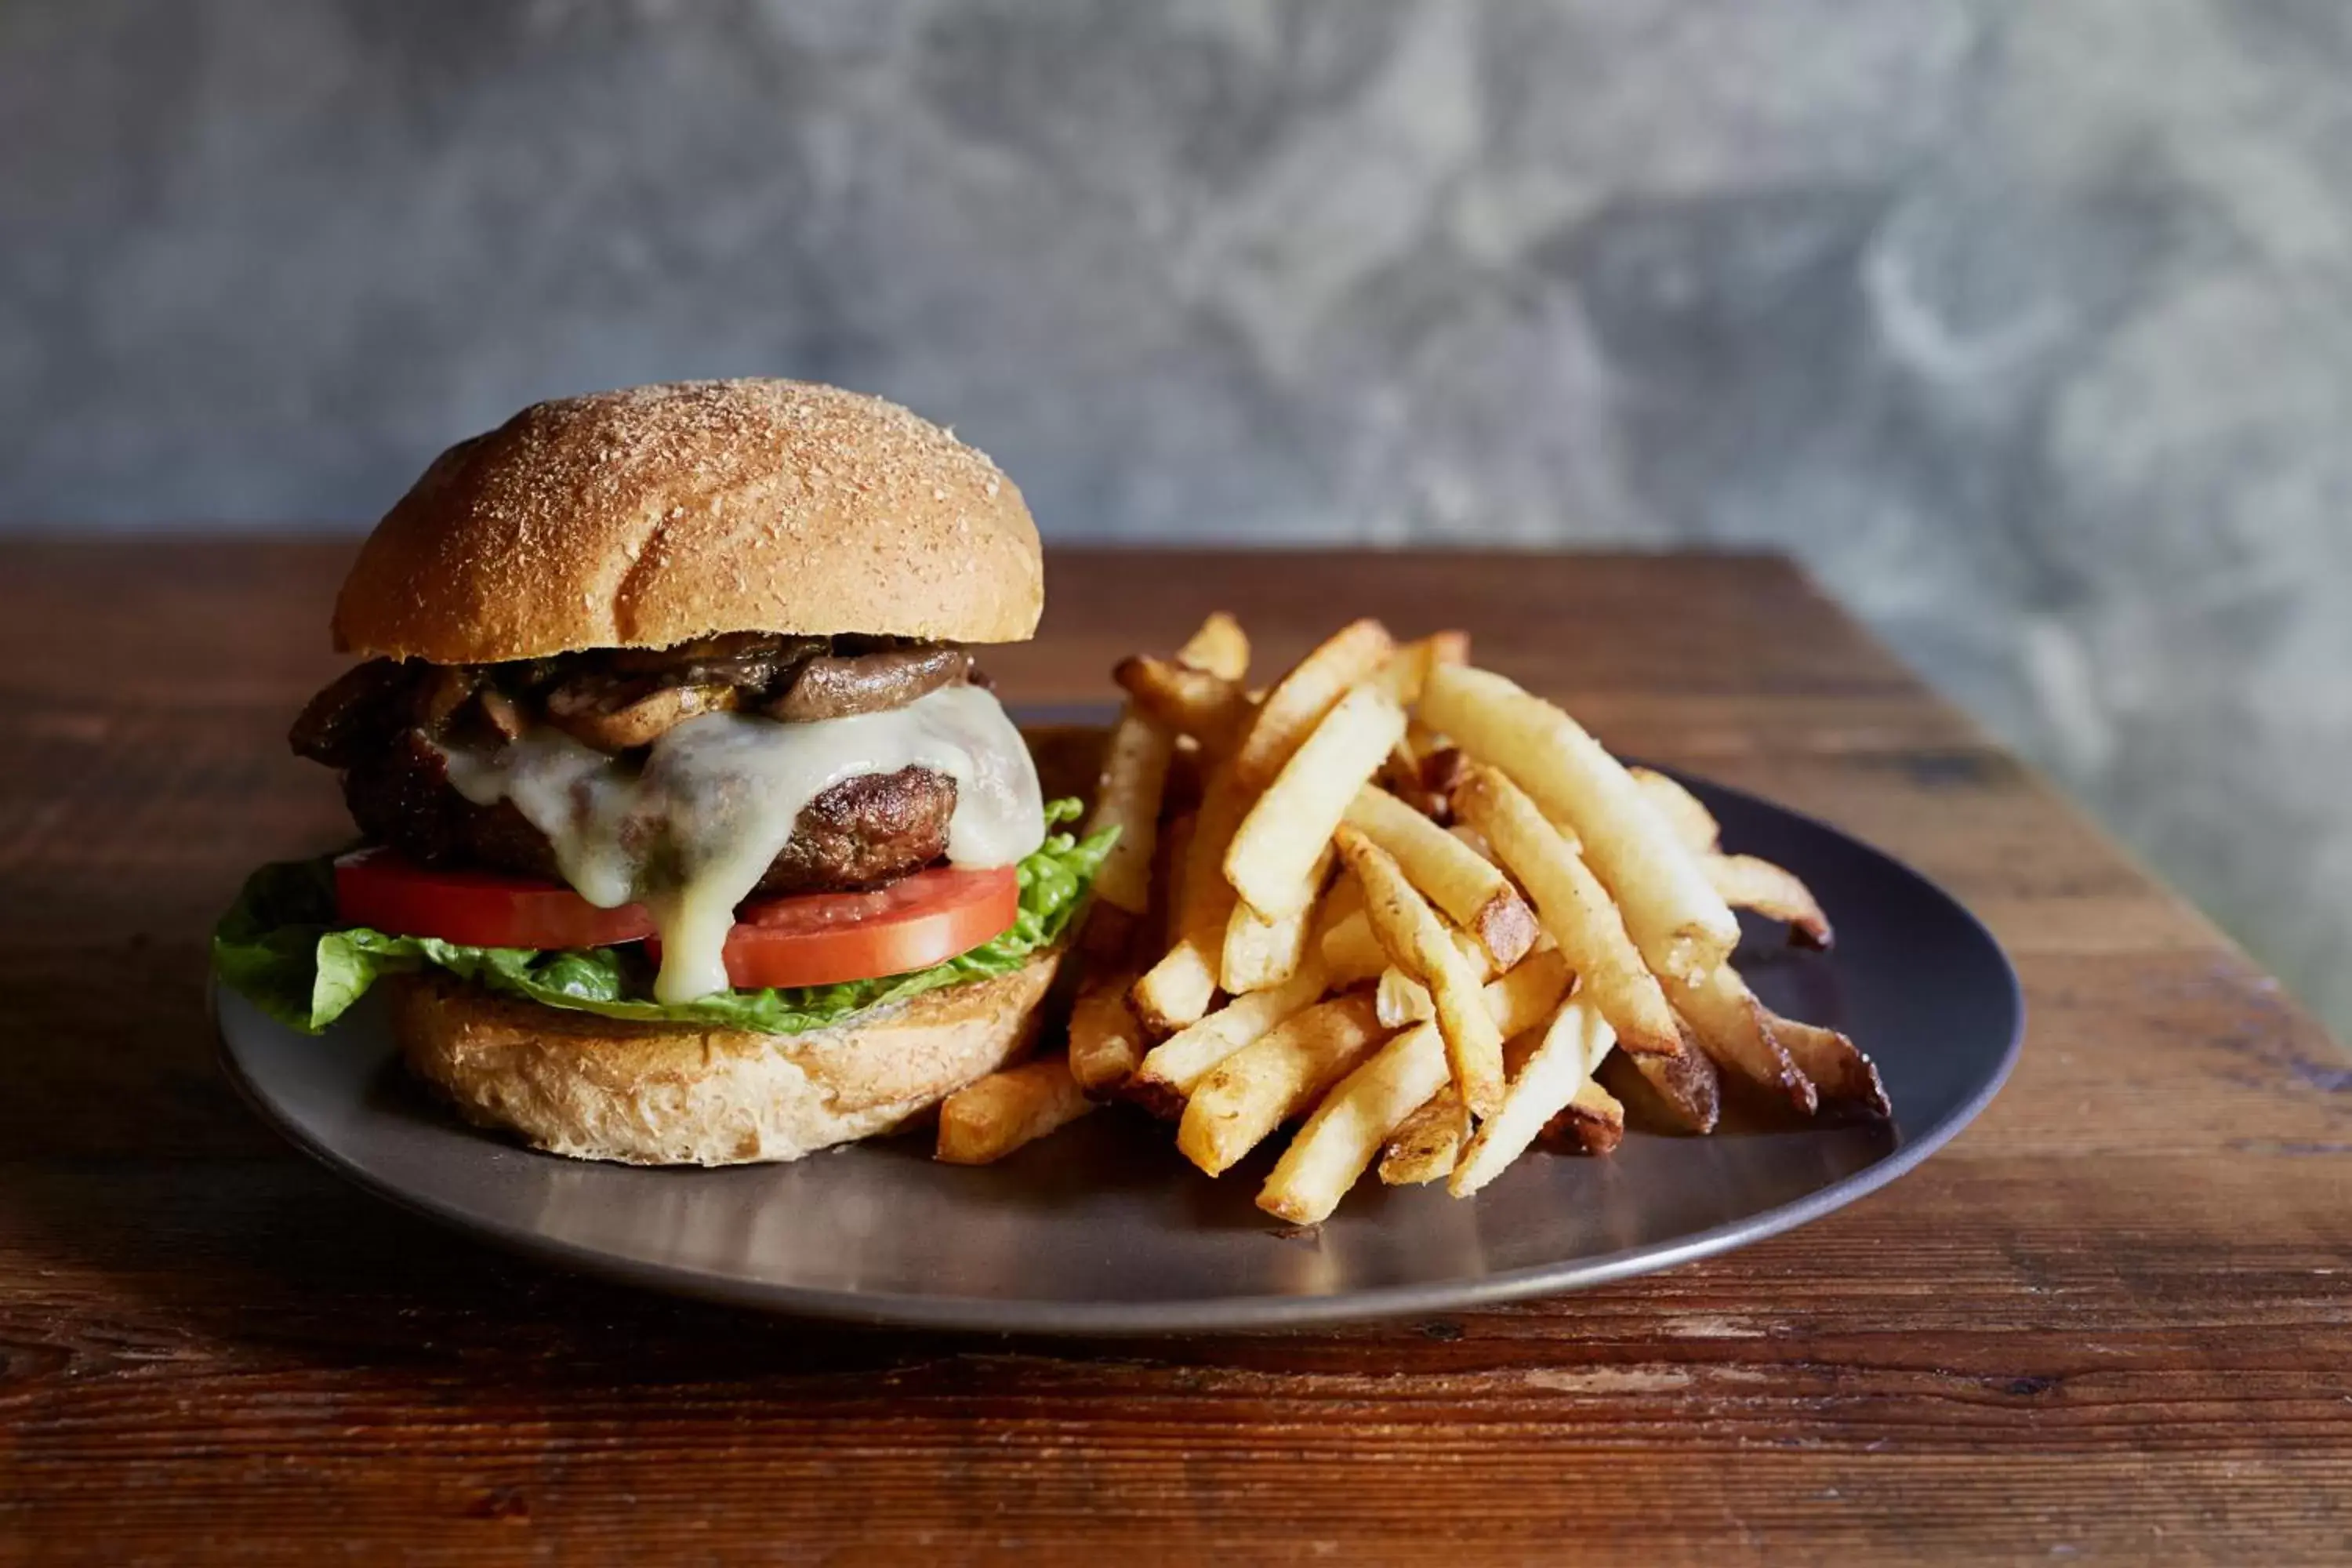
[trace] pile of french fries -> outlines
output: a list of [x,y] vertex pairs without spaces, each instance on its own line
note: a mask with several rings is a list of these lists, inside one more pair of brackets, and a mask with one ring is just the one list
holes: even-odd
[[1889,1115],[1876,1069],[1844,1035],[1778,1016],[1759,1000],[1729,962],[1739,935],[1735,906],[1785,922],[1795,943],[1826,949],[1832,927],[1804,883],[1780,866],[1721,850],[1717,825],[1698,800],[1664,774],[1622,765],[1560,709],[1470,663],[1468,637],[1449,631],[1402,645],[1369,618],[1346,626],[1262,692],[1250,689],[1248,637],[1220,613],[1170,658],[1134,656],[1114,671],[1128,702],[1109,739],[1089,829],[1118,828],[1082,939],[1066,1052],[990,1076],[941,1107],[938,1157],[970,1163],[995,1159],[1108,1100],[1128,1100],[1175,1123],[1178,1149],[1214,1177],[1288,1124],[1299,1124],[1255,1201],[1294,1225],[1320,1223],[1369,1170],[1388,1184],[1444,1181],[1456,1197],[1476,1193],[1530,1147],[1606,1154],[1624,1135],[1627,1099],[1662,1127],[1697,1135],[1716,1128],[1726,1082],[1793,1115]]

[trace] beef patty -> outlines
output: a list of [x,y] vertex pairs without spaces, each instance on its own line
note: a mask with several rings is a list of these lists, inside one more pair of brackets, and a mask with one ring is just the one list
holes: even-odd
[[[850,778],[820,793],[800,812],[792,837],[756,886],[765,895],[859,890],[877,887],[921,868],[944,856],[957,796],[954,779],[929,770],[910,766],[894,773]],[[550,841],[506,800],[487,808],[466,799],[448,783],[441,755],[422,731],[409,730],[391,738],[382,749],[355,760],[342,776],[346,803],[361,831],[426,866],[490,869],[562,881]]]
[[[354,668],[312,700],[289,736],[296,752],[342,771],[345,799],[361,831],[429,866],[491,869],[561,880],[551,843],[507,801],[485,808],[467,800],[449,784],[437,741],[446,737],[491,744],[547,723],[614,755],[637,754],[669,728],[701,711],[755,710],[783,722],[809,722],[899,707],[945,685],[982,679],[964,649],[879,637],[793,637],[740,633],[665,649],[593,650],[505,666],[438,667],[379,658]],[[892,773],[849,779],[819,794],[800,813],[792,837],[756,889],[767,895],[874,889],[942,858],[958,791],[951,777],[912,766]]]

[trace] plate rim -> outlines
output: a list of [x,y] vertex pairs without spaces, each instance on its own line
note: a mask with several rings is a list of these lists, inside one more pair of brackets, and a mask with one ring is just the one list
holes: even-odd
[[[1870,1195],[1916,1168],[1975,1120],[2004,1087],[2021,1054],[2028,1018],[2022,984],[2013,961],[1989,928],[1964,902],[1906,860],[1813,816],[1681,769],[1659,767],[1677,779],[1788,817],[1864,849],[1956,913],[1995,961],[2008,1006],[2010,1031],[1992,1072],[1944,1117],[1861,1169],[1771,1208],[1661,1242],[1477,1276],[1377,1287],[1325,1295],[1199,1297],[1162,1301],[1082,1301],[862,1291],[756,1281],[688,1264],[640,1261],[464,1211],[372,1175],[282,1112],[248,1070],[223,1017],[218,977],[207,976],[206,1004],[221,1068],[240,1097],[271,1127],[310,1159],[357,1187],[435,1224],[559,1267],[635,1287],[734,1307],[862,1326],[1059,1336],[1140,1336],[1222,1331],[1273,1331],[1469,1310],[1572,1292],[1713,1257],[1785,1233]],[[280,1026],[240,996],[236,1002],[271,1026]]]

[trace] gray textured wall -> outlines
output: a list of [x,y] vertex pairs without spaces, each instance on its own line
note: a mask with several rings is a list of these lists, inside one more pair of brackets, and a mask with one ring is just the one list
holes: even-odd
[[677,375],[782,371],[887,392],[961,427],[1006,463],[1056,536],[1773,542],[1793,550],[1940,683],[2045,763],[2344,1025],[2352,1019],[2352,6],[2331,0],[774,0],[769,4],[424,4],[410,0],[6,0],[0,4],[0,524],[365,521],[444,444],[541,395]]

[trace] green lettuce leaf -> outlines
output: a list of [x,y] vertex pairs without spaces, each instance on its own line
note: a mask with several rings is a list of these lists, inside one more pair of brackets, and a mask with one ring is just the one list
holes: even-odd
[[[1076,912],[1117,834],[1113,828],[1081,841],[1056,832],[1017,867],[1021,906],[1014,925],[990,942],[929,969],[819,987],[726,991],[673,1006],[650,1000],[643,956],[619,948],[551,951],[476,947],[336,924],[331,858],[276,863],[257,870],[215,931],[212,959],[220,978],[278,1020],[307,1033],[320,1033],[361,998],[380,975],[433,966],[488,988],[550,1005],[621,1019],[704,1025],[785,1035],[834,1026],[855,1014],[947,985],[1012,972],[1059,939]],[[1045,808],[1048,828],[1078,816],[1078,803],[1061,799]]]

